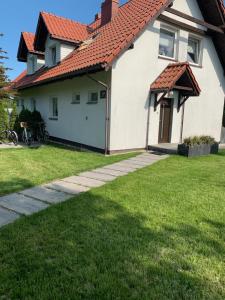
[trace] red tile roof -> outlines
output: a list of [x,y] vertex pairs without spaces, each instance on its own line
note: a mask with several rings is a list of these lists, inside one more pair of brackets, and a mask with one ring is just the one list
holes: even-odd
[[[171,0],[130,0],[119,8],[119,12],[112,20],[112,21],[96,30],[93,34],[89,35],[89,38],[98,32],[99,33],[88,46],[80,50],[78,49],[73,52],[58,65],[50,69],[46,68],[42,68],[33,75],[25,76],[17,82],[17,88],[22,88],[47,82],[69,75],[73,74],[91,67],[98,66],[104,67],[111,64],[133,41],[149,22],[153,20],[173,1]],[[68,37],[71,30],[67,29],[66,33],[59,28],[61,25],[50,15],[44,15],[46,21],[47,17],[49,29],[56,35]],[[49,20],[51,20],[55,24],[49,25]],[[64,24],[68,24],[66,20]]]
[[194,89],[194,94],[195,92],[196,96],[200,94],[201,90],[194,75],[188,62],[183,62],[185,63],[179,63],[169,64],[162,72],[159,76],[151,85],[151,91],[167,91],[172,90],[181,77],[187,72],[189,81],[188,83],[192,85]]
[[22,36],[26,45],[27,48],[29,52],[33,52],[35,51],[34,48],[34,41],[35,35],[33,33],[27,32],[22,32]]
[[86,24],[82,24],[66,18],[61,17],[45,12],[41,12],[41,17],[42,17],[50,35],[54,38],[64,39],[68,41],[80,42],[81,41],[85,40],[88,36],[88,31],[87,26]]

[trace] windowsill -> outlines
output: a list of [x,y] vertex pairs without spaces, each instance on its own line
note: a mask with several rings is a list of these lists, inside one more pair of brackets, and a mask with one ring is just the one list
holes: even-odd
[[172,62],[177,62],[179,61],[175,58],[165,56],[161,55],[158,55],[158,58],[165,60],[174,61]]
[[56,121],[58,121],[58,117],[49,117],[49,120]]
[[197,64],[190,62],[189,61],[190,66],[199,68],[203,68],[202,64]]
[[97,100],[96,102],[92,101],[94,102],[87,102],[86,104],[90,105],[94,105],[98,104]]
[[71,102],[71,105],[76,105],[80,104],[80,102]]

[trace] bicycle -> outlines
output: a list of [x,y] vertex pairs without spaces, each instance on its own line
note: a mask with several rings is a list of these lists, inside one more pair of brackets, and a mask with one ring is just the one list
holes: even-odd
[[22,139],[23,143],[24,143],[29,146],[31,145],[33,141],[33,137],[31,129],[29,127],[27,122],[21,122],[20,125],[22,129],[23,127]]
[[47,130],[46,129],[45,124],[44,122],[40,122],[36,125],[38,125],[37,129],[36,138],[38,142],[47,142],[49,138],[49,134]]
[[6,141],[10,143],[12,142],[16,147],[18,144],[18,136],[16,132],[12,130],[8,129],[4,130],[0,133],[0,139],[2,142],[6,142]]

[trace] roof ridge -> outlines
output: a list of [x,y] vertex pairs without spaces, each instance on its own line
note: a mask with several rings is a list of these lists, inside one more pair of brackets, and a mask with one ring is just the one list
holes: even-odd
[[53,17],[54,17],[64,20],[71,21],[71,22],[79,24],[87,27],[88,25],[84,23],[77,21],[73,20],[73,19],[60,16],[57,15],[49,12],[43,11],[41,11],[40,14],[44,14],[49,15]]

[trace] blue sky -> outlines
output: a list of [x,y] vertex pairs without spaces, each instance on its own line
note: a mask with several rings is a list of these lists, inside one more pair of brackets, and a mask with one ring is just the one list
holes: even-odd
[[[23,31],[35,32],[39,13],[41,11],[45,11],[53,13],[60,16],[66,17],[85,23],[89,23],[94,19],[94,15],[99,11],[103,0],[32,0],[9,0],[5,1],[1,1],[0,33],[4,33],[4,37],[0,39],[0,47],[1,47],[8,52],[9,60],[6,61],[7,67],[13,68],[13,70],[8,72],[9,77],[12,79],[16,77],[19,73],[23,71],[26,67],[24,63],[18,62],[16,58],[20,34]],[[127,1],[125,0],[120,0],[121,5]]]

